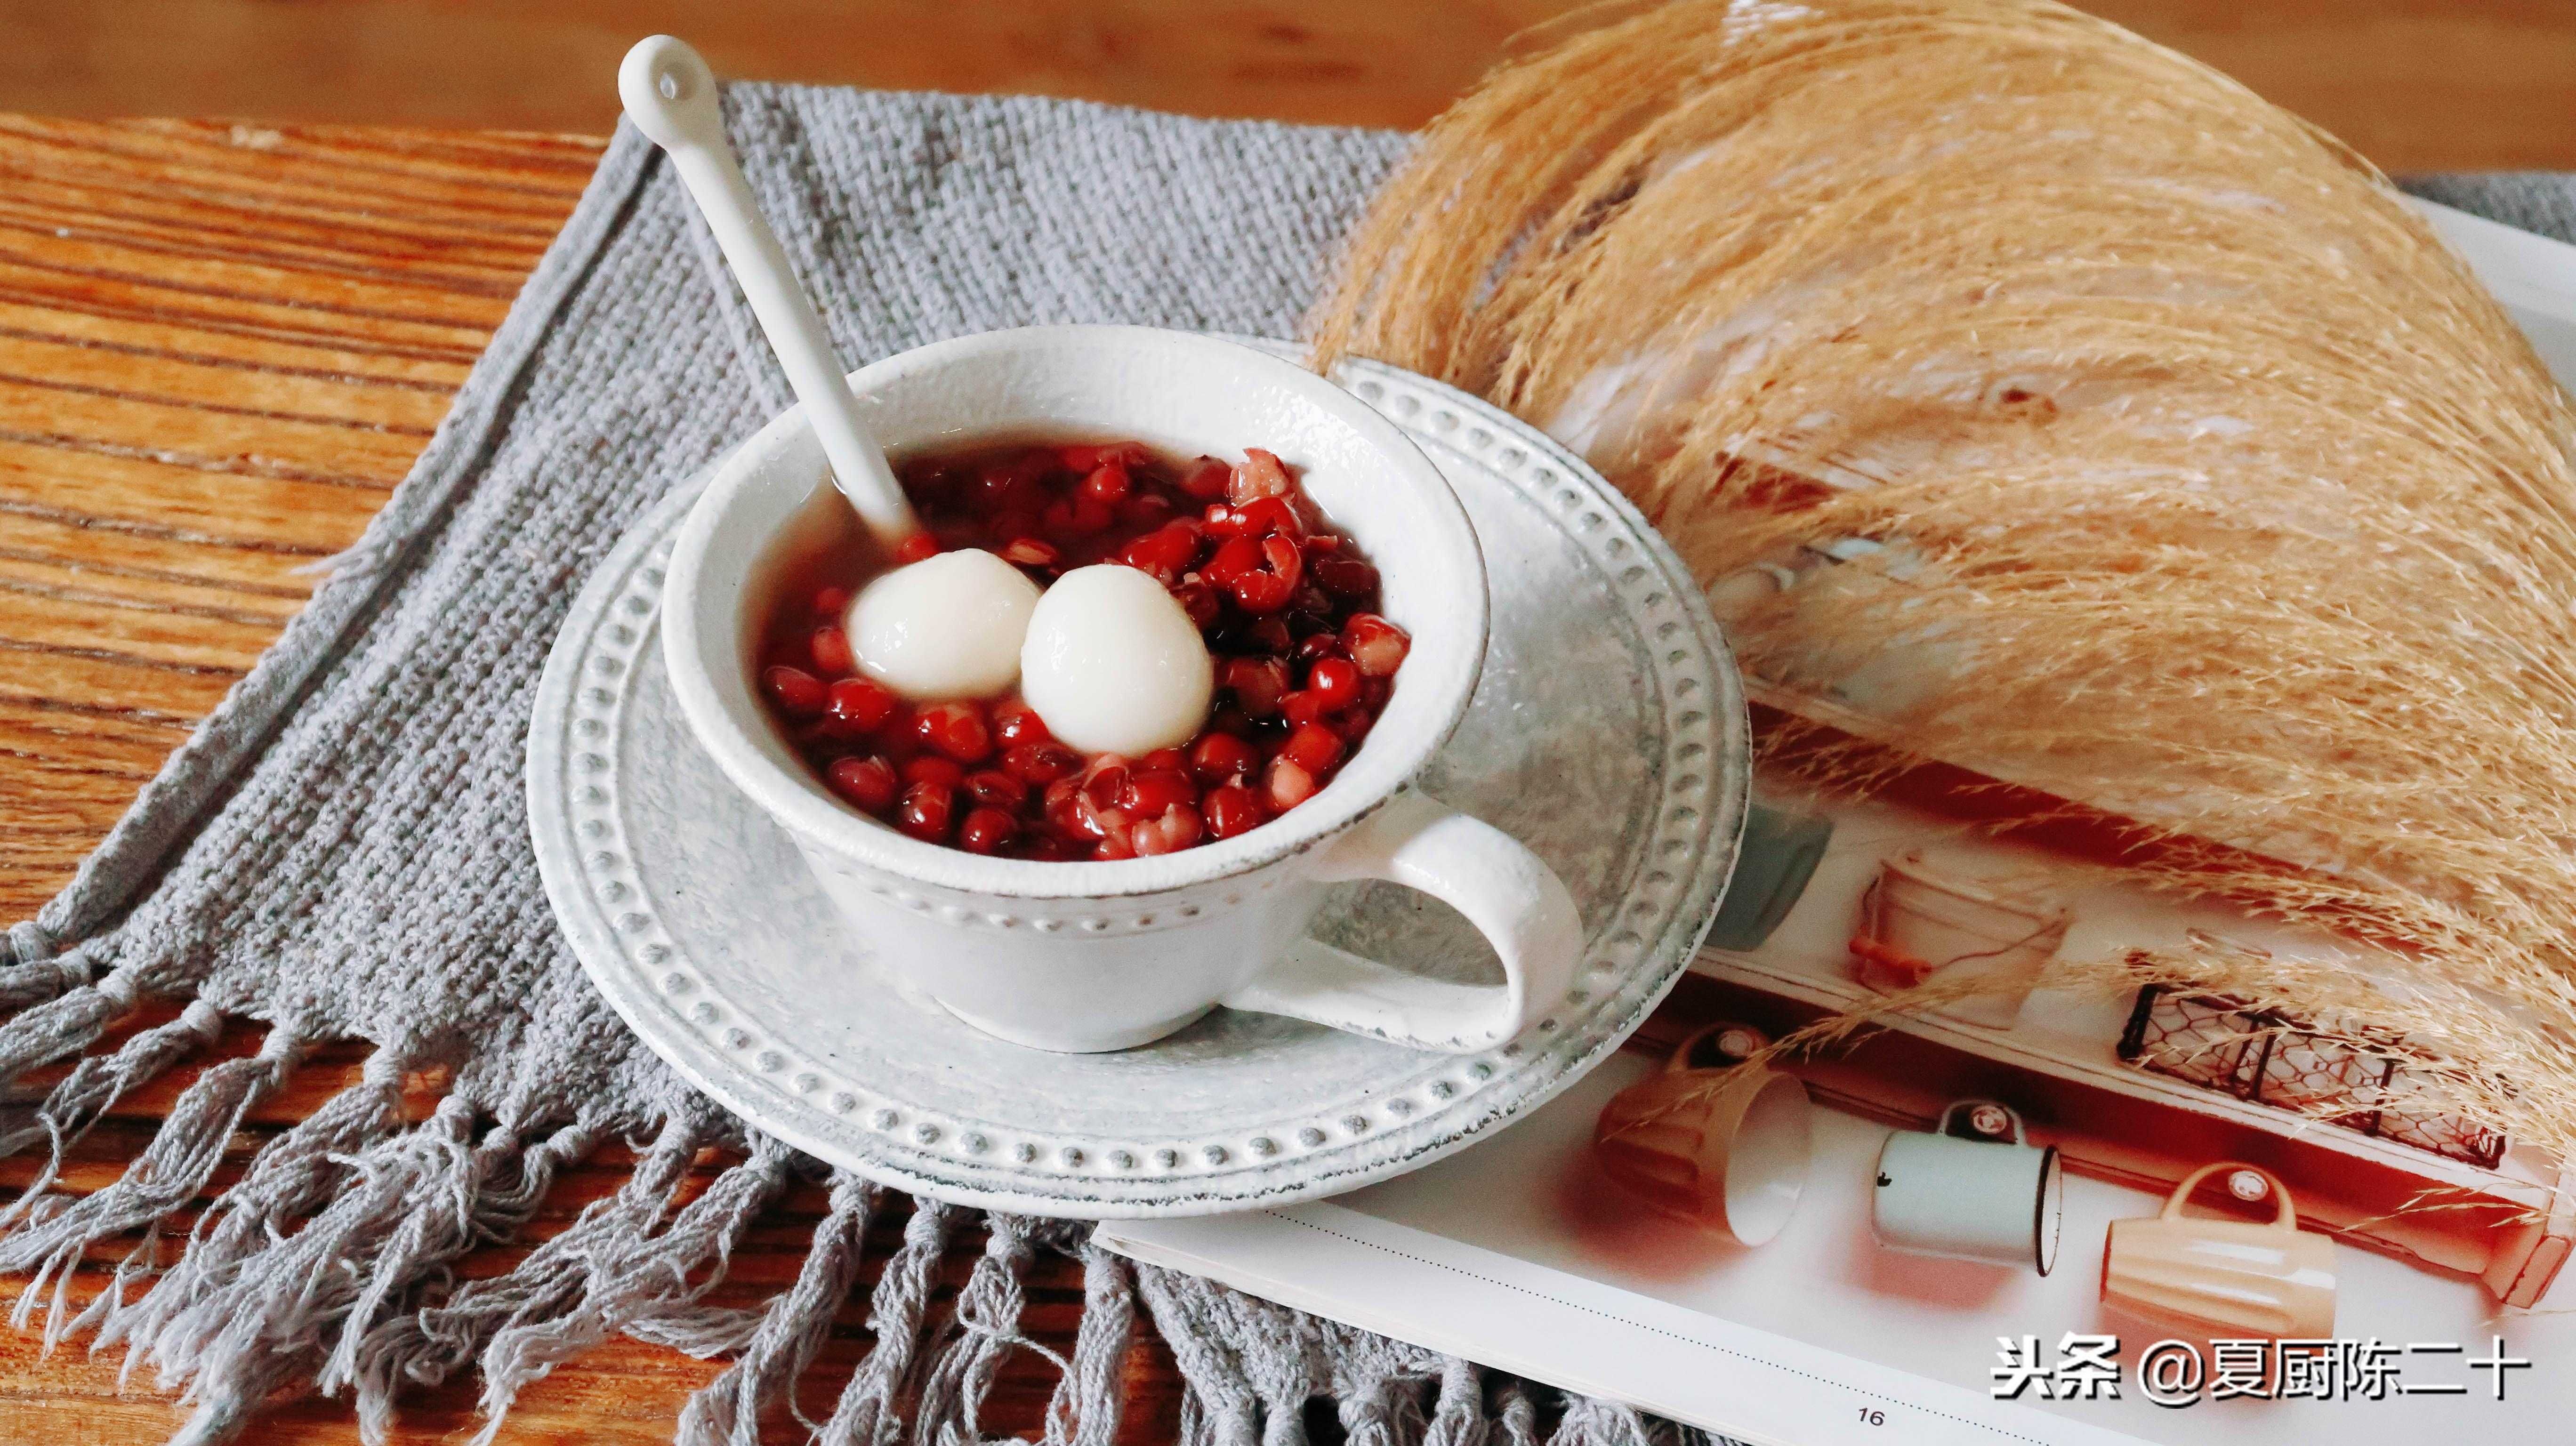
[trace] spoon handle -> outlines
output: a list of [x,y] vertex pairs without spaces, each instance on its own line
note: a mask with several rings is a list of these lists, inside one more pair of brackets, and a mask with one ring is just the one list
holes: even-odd
[[707,223],[806,412],[838,485],[873,534],[889,549],[921,528],[876,441],[868,430],[815,307],[797,282],[788,258],[755,202],[722,125],[714,76],[700,54],[676,37],[657,35],[635,44],[620,66],[619,89],[625,111],[643,133],[666,151]]

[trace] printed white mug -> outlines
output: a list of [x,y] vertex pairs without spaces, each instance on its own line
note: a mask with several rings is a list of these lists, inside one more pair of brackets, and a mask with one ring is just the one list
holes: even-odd
[[[697,739],[731,781],[787,830],[826,893],[888,968],[966,1022],[1014,1043],[1073,1053],[1128,1048],[1178,1030],[1218,1004],[1293,1016],[1418,1047],[1471,1053],[1510,1040],[1552,1008],[1567,990],[1584,941],[1576,906],[1555,874],[1521,843],[1412,789],[1413,782],[1462,717],[1481,668],[1489,619],[1484,563],[1465,512],[1436,468],[1399,430],[1357,398],[1304,367],[1226,339],[1134,326],[1053,326],[988,333],[931,344],[862,368],[848,378],[874,435],[891,449],[1017,433],[1124,437],[1187,453],[1239,457],[1244,446],[1268,447],[1293,464],[1322,512],[1382,568],[1383,612],[1413,637],[1388,706],[1351,760],[1314,799],[1247,833],[1158,857],[1065,863],[990,857],[916,841],[855,811],[824,790],[788,748],[754,695],[751,646],[773,594],[776,556],[789,539],[856,531],[801,409],[785,412],[722,461],[675,541],[662,611],[665,655],[677,700]],[[1303,937],[1331,882],[1370,879],[1397,882],[1450,903],[1486,936],[1502,962],[1503,983],[1478,987],[1409,973]]]
[[1872,1199],[1872,1225],[1881,1244],[1910,1253],[2032,1267],[2045,1276],[2057,1259],[2063,1220],[2063,1175],[2056,1149],[2027,1143],[2019,1114],[1994,1101],[1961,1100],[1947,1107],[1932,1132],[1892,1132],[1879,1156]]

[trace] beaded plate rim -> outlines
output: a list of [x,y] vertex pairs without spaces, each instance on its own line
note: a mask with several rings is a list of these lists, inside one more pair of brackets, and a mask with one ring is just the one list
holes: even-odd
[[[1651,845],[1636,852],[1617,907],[1600,916],[1568,999],[1514,1042],[1471,1056],[1406,1052],[1372,1089],[1329,1110],[1178,1130],[1164,1138],[1111,1138],[1015,1128],[902,1099],[746,1026],[660,918],[632,866],[619,809],[618,746],[640,678],[661,665],[656,622],[671,542],[701,483],[684,484],[640,518],[583,586],[550,653],[532,714],[527,761],[529,824],[544,885],[559,922],[589,977],[644,1042],[692,1083],[752,1124],[819,1158],[889,1184],[967,1205],[1097,1218],[1185,1215],[1284,1204],[1329,1195],[1429,1163],[1567,1088],[1631,1034],[1689,966],[1731,873],[1749,799],[1749,722],[1732,658],[1689,572],[1628,501],[1544,433],[1479,399],[1380,362],[1349,360],[1334,376],[1440,460],[1459,459],[1534,503],[1580,550],[1650,647],[1654,697],[1668,758]],[[1287,343],[1255,342],[1287,356],[1303,354]]]

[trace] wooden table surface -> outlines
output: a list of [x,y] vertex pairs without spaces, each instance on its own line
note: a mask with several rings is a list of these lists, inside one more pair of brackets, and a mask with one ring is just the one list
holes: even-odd
[[[186,731],[251,664],[313,585],[307,566],[351,542],[407,469],[586,180],[600,143],[583,137],[157,122],[73,123],[0,116],[0,899],[0,923],[27,916],[60,885]],[[719,1366],[620,1339],[537,1384],[515,1410],[504,1441],[666,1442],[681,1401]],[[115,1358],[87,1359],[76,1346],[40,1361],[33,1336],[0,1328],[0,1441],[159,1442],[184,1416],[142,1377],[120,1392]],[[77,1191],[112,1180],[196,1070],[185,1066],[119,1105],[78,1149],[66,1183]],[[742,1300],[792,1279],[824,1200],[801,1190],[764,1218],[733,1263]],[[326,1051],[234,1142],[219,1190],[262,1141],[355,1078],[363,1049]],[[1168,1442],[1176,1432],[1177,1381],[1160,1347],[1139,1341],[1126,1439]],[[1023,1353],[1007,1371],[986,1423],[996,1433],[1033,1431],[1053,1383],[1051,1367]],[[1078,1271],[1050,1265],[1032,1283],[1027,1328],[1058,1350],[1069,1349],[1081,1295]],[[560,1182],[530,1238],[542,1238],[622,1180],[626,1156],[614,1147]],[[862,1289],[807,1382],[807,1409],[824,1413],[865,1347]],[[285,1408],[256,1438],[264,1442],[355,1442],[346,1402],[308,1400]],[[424,1394],[404,1416],[401,1440],[441,1440],[475,1424],[470,1382]],[[873,1230],[870,1276],[900,1236],[900,1215]],[[25,1183],[34,1162],[0,1161],[0,1189]],[[257,1034],[244,1030],[210,1057],[249,1053]],[[477,1270],[505,1270],[516,1254],[487,1251]],[[952,1251],[950,1290],[972,1261]]]
[[[872,0],[402,0],[0,0],[0,110],[89,115],[170,114],[602,131],[615,114],[608,77],[627,44],[658,28],[688,35],[723,73],[827,83],[1061,94],[1205,114],[1406,126],[1424,121],[1484,69],[1511,34],[1585,3],[1579,0]],[[2079,5],[2218,66],[2265,96],[2327,126],[2391,169],[2576,166],[2576,7],[2565,0],[2078,0]]]

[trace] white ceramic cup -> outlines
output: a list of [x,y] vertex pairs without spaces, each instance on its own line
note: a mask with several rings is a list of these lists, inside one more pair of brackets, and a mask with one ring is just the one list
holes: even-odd
[[[965,1021],[1011,1042],[1074,1053],[1128,1048],[1174,1032],[1217,1004],[1287,1015],[1426,1048],[1472,1053],[1514,1038],[1562,998],[1584,944],[1578,912],[1560,880],[1520,843],[1409,788],[1463,714],[1480,671],[1487,630],[1486,576],[1473,530],[1443,477],[1395,427],[1341,387],[1279,357],[1215,337],[1135,327],[1063,325],[989,333],[923,346],[850,374],[871,432],[892,450],[1022,434],[1130,438],[1190,455],[1266,447],[1290,463],[1322,513],[1381,568],[1384,613],[1413,636],[1389,703],[1363,745],[1315,798],[1247,833],[1159,857],[1064,863],[990,857],[916,841],[850,808],[821,787],[774,727],[754,693],[754,643],[773,595],[777,551],[802,529],[856,527],[832,491],[820,449],[799,408],[782,414],[722,461],[676,539],[662,613],[665,657],[678,703],[698,740],[731,781],[786,829],[827,894],[883,964]],[[1401,971],[1303,937],[1331,882],[1369,879],[1398,882],[1451,904],[1486,936],[1502,963],[1502,983],[1474,986]]]
[[[1898,1131],[1890,1135],[1879,1157],[1872,1199],[1872,1227],[1883,1246],[1911,1253],[2031,1267],[2046,1276],[2056,1261],[2063,1220],[2062,1174],[2056,1150],[2027,1144],[2018,1113],[1992,1101],[1962,1100],[1947,1107],[1932,1132]],[[1963,1111],[1978,1136],[1955,1133]]]

